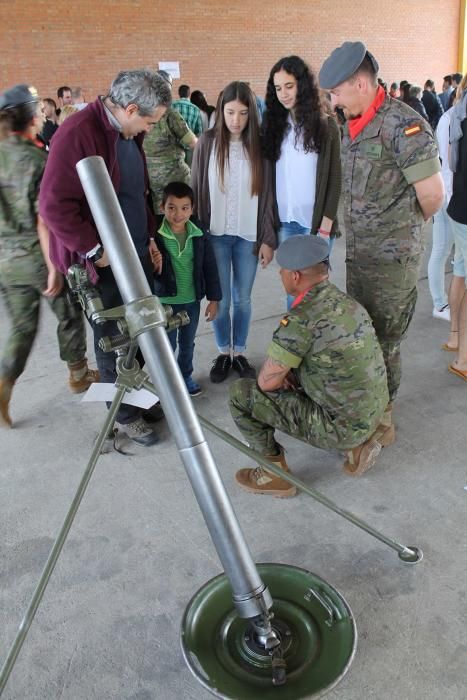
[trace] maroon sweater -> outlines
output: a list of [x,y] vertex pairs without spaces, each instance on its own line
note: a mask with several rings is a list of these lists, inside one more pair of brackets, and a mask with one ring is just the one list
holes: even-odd
[[[111,125],[106,114],[102,101],[99,98],[84,109],[68,118],[54,135],[40,189],[39,212],[50,231],[49,252],[52,263],[64,274],[73,263],[83,262],[83,256],[97,244],[100,240],[76,170],[76,163],[85,157],[97,155],[104,159],[115,191],[119,192],[120,176],[117,154],[118,131]],[[140,134],[134,139],[143,155],[147,193],[148,234],[156,229],[150,203],[148,174],[142,146],[144,135]],[[92,280],[96,279],[94,267],[89,270]]]

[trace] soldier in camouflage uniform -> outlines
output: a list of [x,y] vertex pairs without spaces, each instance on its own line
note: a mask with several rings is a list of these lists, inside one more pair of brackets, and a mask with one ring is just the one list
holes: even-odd
[[[277,429],[318,448],[348,451],[344,469],[348,474],[359,475],[372,466],[381,448],[379,441],[381,420],[388,401],[386,370],[381,350],[368,314],[360,305],[328,281],[328,243],[316,237],[299,235],[286,240],[278,249],[276,258],[281,268],[281,278],[286,291],[296,297],[291,310],[281,321],[274,334],[256,385],[254,380],[240,379],[231,386],[230,407],[235,423],[252,448],[288,471],[282,450],[275,440],[273,432]],[[235,475],[239,485],[249,491],[282,497],[294,495],[295,488],[260,467],[256,469],[242,469]]]
[[[400,382],[401,371],[400,346],[413,316],[417,295],[417,280],[423,243],[422,226],[443,204],[443,191],[437,147],[430,125],[407,105],[386,95],[377,82],[378,63],[361,42],[346,42],[325,61],[319,75],[321,87],[330,90],[333,107],[342,108],[347,118],[341,151],[343,187],[343,222],[346,235],[347,291],[366,308],[373,322],[385,359],[390,400],[395,398]],[[391,418],[390,405],[387,418]]]
[[173,108],[169,108],[166,113],[145,137],[144,146],[154,207],[156,215],[161,209],[163,190],[170,182],[179,182],[190,183],[190,169],[186,162],[184,146],[193,149],[197,142],[197,138],[189,128],[180,113]]
[[57,332],[61,359],[67,362],[70,370],[69,386],[73,393],[84,392],[98,377],[97,372],[88,369],[86,358],[86,335],[81,310],[69,302],[63,287],[63,279],[47,259],[48,232],[43,223],[38,221],[38,193],[47,155],[35,139],[43,124],[42,106],[35,90],[25,85],[18,85],[0,95],[0,120],[6,136],[0,143],[0,296],[4,302],[12,327],[5,343],[0,361],[0,424],[11,427],[12,423],[9,413],[9,404],[14,383],[23,372],[37,332],[39,318],[40,300],[43,294],[59,321]]

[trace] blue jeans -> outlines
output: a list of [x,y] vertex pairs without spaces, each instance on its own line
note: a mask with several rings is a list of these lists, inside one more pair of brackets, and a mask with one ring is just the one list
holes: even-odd
[[[222,293],[222,300],[220,301],[216,318],[213,322],[216,344],[220,353],[229,353],[232,347],[234,352],[241,353],[245,351],[251,316],[251,293],[257,269],[257,257],[253,255],[254,243],[237,236],[227,235],[212,235],[211,242],[215,256],[218,269]],[[230,313],[231,299],[233,303],[232,322]]]
[[428,275],[429,287],[433,302],[434,307],[439,310],[443,308],[448,302],[447,295],[445,291],[445,263],[453,244],[453,234],[449,218],[447,214],[445,206],[434,215],[433,232],[432,249],[428,265]]
[[195,338],[199,321],[200,307],[200,302],[196,301],[191,303],[181,304],[171,304],[174,314],[184,310],[190,318],[190,324],[177,328],[167,334],[174,353],[176,352],[178,342],[178,352],[177,361],[183,377],[186,380],[191,377],[193,370],[193,357],[195,345]]

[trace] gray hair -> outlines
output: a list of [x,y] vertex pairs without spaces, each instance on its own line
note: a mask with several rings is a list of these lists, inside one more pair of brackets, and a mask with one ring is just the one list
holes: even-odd
[[154,72],[146,69],[141,70],[121,71],[116,77],[112,83],[108,96],[113,103],[125,109],[130,104],[135,104],[138,108],[140,116],[151,116],[157,107],[161,106],[165,107],[169,107],[171,103],[171,91],[169,86],[165,80]]
[[409,97],[413,97],[418,98],[422,91],[421,87],[417,85],[411,85],[409,89]]

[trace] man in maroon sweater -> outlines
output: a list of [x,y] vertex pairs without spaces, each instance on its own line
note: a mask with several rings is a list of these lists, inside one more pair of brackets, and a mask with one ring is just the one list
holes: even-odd
[[[104,159],[132,238],[151,287],[153,272],[160,263],[152,236],[154,232],[154,218],[150,202],[148,174],[142,144],[145,135],[164,114],[171,101],[170,89],[161,77],[147,69],[120,72],[113,82],[107,96],[97,100],[65,121],[55,135],[41,186],[39,211],[50,232],[49,254],[54,264],[65,274],[70,265],[78,262],[86,265],[90,278],[96,285],[106,308],[121,305],[122,301],[110,267],[108,258],[100,240],[76,170],[77,161],[92,155],[99,155]],[[140,409],[123,403],[117,415],[117,425],[135,442],[145,446],[154,444],[158,439],[154,429],[143,420]],[[114,382],[116,377],[115,356],[111,353],[102,353],[97,343],[102,336],[118,333],[114,322],[93,326],[96,358],[102,382]]]

